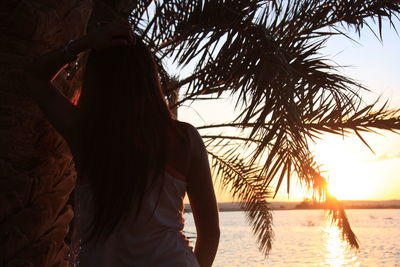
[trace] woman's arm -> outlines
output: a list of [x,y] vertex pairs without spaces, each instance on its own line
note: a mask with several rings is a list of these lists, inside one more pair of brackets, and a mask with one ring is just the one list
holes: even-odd
[[195,222],[197,237],[194,252],[201,267],[207,267],[212,265],[218,248],[220,232],[219,225],[218,209],[211,176],[209,163],[206,149],[200,135],[194,127],[190,127],[192,148],[192,154],[188,180],[187,191]]
[[[101,49],[113,46],[127,45],[132,39],[132,30],[127,24],[121,23],[111,23],[71,43],[66,47],[57,49],[35,59],[31,65],[26,69],[26,78],[27,86],[31,95],[36,101],[48,119],[62,136],[68,140],[70,145],[76,141],[77,130],[78,112],[75,106],[56,89],[52,86],[50,82],[53,78],[65,64],[72,60],[74,56],[88,49]],[[113,38],[117,36],[126,38],[125,39],[117,38]]]
[[29,66],[28,71],[38,79],[45,81],[49,81],[53,79],[60,70],[68,63],[75,60],[77,55],[82,52],[86,50],[91,48],[90,39],[87,35],[79,39],[71,42],[63,47],[49,52],[39,57],[34,59],[33,63]]
[[48,120],[54,127],[66,140],[70,146],[74,146],[77,142],[78,138],[78,112],[76,107],[65,97],[57,89],[52,86],[50,82],[39,79],[31,74],[27,73],[25,76],[25,81],[30,91],[31,96],[35,99],[38,105]]
[[[113,46],[120,46],[127,45],[134,40],[133,39],[132,30],[129,25],[130,24],[114,22],[102,27],[91,33],[77,40],[70,42],[63,47],[45,54],[35,59],[32,65],[28,68],[30,73],[39,79],[46,81],[52,80],[57,73],[69,62],[74,60],[78,54],[86,50],[91,49],[101,50],[102,49]],[[118,36],[123,38],[114,38]]]
[[[27,68],[26,79],[27,86],[29,90],[30,95],[34,98],[45,115],[55,128],[67,141],[71,145],[76,144],[77,134],[78,115],[76,107],[50,83],[50,82],[63,66],[71,60],[71,56],[62,48],[61,48],[43,55],[34,60],[34,62]],[[90,43],[86,36],[74,42],[69,47],[71,53],[77,54],[89,48]]]

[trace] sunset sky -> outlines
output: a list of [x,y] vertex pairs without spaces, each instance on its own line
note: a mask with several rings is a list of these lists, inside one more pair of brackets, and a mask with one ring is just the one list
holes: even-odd
[[[312,149],[325,175],[330,181],[330,189],[333,194],[340,199],[355,200],[377,200],[400,199],[400,135],[381,131],[381,135],[368,134],[364,136],[376,153],[375,156],[355,135],[344,138],[340,136],[325,136],[312,145]],[[400,108],[400,37],[386,23],[383,29],[383,44],[378,40],[369,29],[363,29],[360,39],[356,34],[350,35],[360,43],[358,44],[343,37],[336,37],[328,42],[322,52],[337,63],[347,68],[341,68],[341,72],[359,81],[371,89],[372,93],[363,93],[364,100],[369,103],[381,95],[383,100],[390,99],[390,106],[394,108]],[[180,107],[179,112],[179,119],[197,125],[209,124],[231,120],[234,113],[232,100],[225,99],[211,102],[198,101],[189,107]],[[297,201],[302,200],[303,196],[300,186],[293,186],[289,198],[285,190],[281,190],[275,200],[280,201]],[[218,193],[219,201],[231,201],[228,194]],[[398,29],[400,30],[400,23],[396,23]]]

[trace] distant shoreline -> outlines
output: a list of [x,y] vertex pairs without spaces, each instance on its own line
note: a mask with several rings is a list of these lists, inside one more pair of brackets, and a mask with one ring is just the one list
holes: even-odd
[[[386,207],[345,207],[345,210],[366,209],[400,209],[400,206],[390,206]],[[272,211],[297,210],[324,210],[324,208],[271,208]],[[242,211],[243,211],[242,209],[238,208],[232,209],[228,209],[220,208],[219,211],[220,212]],[[185,211],[190,211],[190,209],[188,210],[185,209]]]
[[[343,203],[345,210],[354,209],[400,209],[400,200],[388,200],[380,201],[358,200],[344,200]],[[324,209],[321,205],[317,206],[309,205],[305,205],[301,202],[271,202],[270,204],[271,210],[322,210]],[[217,204],[220,212],[231,211],[242,211],[239,202],[221,202]],[[190,205],[185,203],[185,212],[191,212]]]

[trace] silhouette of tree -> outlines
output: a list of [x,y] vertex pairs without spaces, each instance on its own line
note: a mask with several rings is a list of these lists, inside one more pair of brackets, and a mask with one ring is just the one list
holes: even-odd
[[[70,152],[63,141],[45,119],[33,101],[26,96],[18,71],[30,58],[63,45],[67,40],[76,38],[100,24],[121,17],[129,17],[135,30],[155,52],[161,71],[161,79],[168,96],[180,89],[181,98],[172,97],[175,107],[194,101],[218,99],[223,95],[234,95],[239,116],[232,121],[217,125],[205,125],[198,127],[207,146],[217,182],[230,190],[233,197],[240,200],[259,242],[261,252],[268,253],[273,242],[272,219],[268,202],[285,183],[288,193],[293,179],[297,179],[313,191],[320,201],[325,201],[334,221],[343,229],[343,236],[353,247],[359,247],[340,203],[326,193],[326,183],[309,148],[309,142],[324,133],[345,134],[353,132],[365,142],[360,133],[378,129],[399,131],[399,113],[377,103],[364,106],[359,91],[366,88],[340,73],[335,65],[319,54],[325,42],[334,35],[346,35],[350,31],[360,32],[365,26],[372,29],[371,18],[377,23],[377,37],[381,38],[382,24],[399,18],[400,1],[376,0],[335,1],[295,0],[280,1],[242,0],[171,1],[129,0],[4,0],[0,4],[2,64],[0,75],[0,221],[0,261],[2,265],[67,266],[65,258],[68,251],[65,239],[73,212],[67,202],[75,177]],[[80,75],[79,69],[72,78],[63,71],[54,81],[68,97],[75,98],[79,95]],[[195,65],[193,73],[176,81],[162,65],[172,58],[180,68],[190,64]],[[226,135],[226,129],[233,129],[236,134]],[[84,55],[80,61],[84,64]]]
[[[168,72],[162,71],[162,77],[168,92],[180,87],[182,95],[176,106],[195,101],[217,99],[224,95],[230,95],[236,101],[235,106],[239,114],[234,120],[216,125],[203,125],[198,127],[206,143],[217,182],[229,190],[233,197],[240,200],[259,242],[260,250],[267,254],[271,248],[273,237],[271,225],[272,219],[267,199],[275,196],[286,180],[287,193],[293,179],[297,179],[314,193],[315,198],[325,203],[333,219],[342,230],[343,236],[353,247],[358,248],[358,242],[352,231],[341,203],[327,193],[326,182],[309,148],[309,142],[326,133],[344,135],[353,132],[368,146],[361,134],[376,129],[399,130],[399,110],[388,110],[385,104],[380,107],[378,101],[369,105],[363,104],[360,93],[365,87],[337,71],[339,67],[320,54],[321,49],[329,38],[335,35],[342,35],[351,38],[347,35],[351,30],[360,33],[364,27],[368,27],[381,39],[383,20],[395,27],[393,21],[398,19],[400,5],[398,1],[332,1],[299,0],[281,1],[233,0],[177,1],[143,1],[138,4],[131,16],[135,31],[143,37],[156,53],[160,63],[171,59],[180,67],[194,64],[194,71],[170,87]],[[372,23],[377,23],[377,30],[373,30]],[[235,132],[231,136],[225,132]]]

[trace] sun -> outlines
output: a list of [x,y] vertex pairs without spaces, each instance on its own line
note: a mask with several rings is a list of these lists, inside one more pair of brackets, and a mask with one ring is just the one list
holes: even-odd
[[328,190],[330,194],[341,200],[364,200],[368,199],[373,195],[376,184],[376,172],[368,166],[366,166],[363,164],[343,164],[335,167],[330,170],[329,171]]
[[385,172],[377,163],[370,160],[373,155],[365,146],[361,141],[354,137],[345,138],[338,136],[326,136],[326,138],[315,144],[314,148],[316,160],[321,166],[320,170],[328,182],[328,190],[330,194],[341,200],[371,200],[382,192],[378,192],[380,184],[385,181]]

